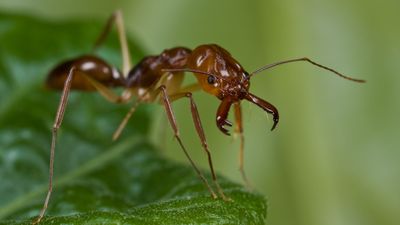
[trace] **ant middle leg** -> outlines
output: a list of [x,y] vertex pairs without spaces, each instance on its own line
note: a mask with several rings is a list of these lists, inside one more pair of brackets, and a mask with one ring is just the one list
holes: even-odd
[[[168,86],[167,94],[169,95],[171,92],[175,92],[181,89],[180,87],[182,83],[183,79],[183,73],[177,73],[173,74],[169,73],[165,73],[161,78],[149,87],[142,93],[138,93],[138,97],[135,103],[131,107],[126,115],[116,130],[113,135],[113,140],[117,140],[121,134],[127,123],[132,116],[139,104],[143,102],[151,102],[155,101],[159,93],[154,90],[161,85]],[[184,90],[190,91],[194,91],[200,89],[200,87],[197,83],[184,87]]]
[[133,96],[130,92],[131,91],[127,90],[123,91],[121,95],[119,95],[114,92],[107,86],[96,80],[82,71],[76,70],[77,73],[93,86],[100,94],[100,95],[108,101],[114,103],[119,104],[123,104],[129,102]]

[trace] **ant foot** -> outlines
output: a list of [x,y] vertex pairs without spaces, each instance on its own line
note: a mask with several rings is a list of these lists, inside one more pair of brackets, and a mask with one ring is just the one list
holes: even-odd
[[43,217],[42,216],[38,216],[35,220],[33,220],[31,224],[34,225],[36,225],[40,223]]
[[215,193],[215,192],[212,191],[211,193],[211,197],[214,199],[218,199],[218,197]]
[[228,202],[233,202],[233,199],[232,198],[225,196],[222,192],[221,198],[222,196],[223,201]]

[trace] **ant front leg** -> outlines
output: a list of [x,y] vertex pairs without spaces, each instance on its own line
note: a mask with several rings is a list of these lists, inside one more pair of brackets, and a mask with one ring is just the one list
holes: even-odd
[[[176,120],[176,118],[173,112],[170,99],[167,92],[166,87],[162,85],[154,91],[154,95],[162,94],[161,95],[161,101],[163,102],[167,116],[169,122],[176,138],[181,148],[184,152],[185,155],[188,159],[194,169],[209,191],[212,197],[216,200],[217,196],[209,184],[207,180],[204,176],[200,169],[199,169],[191,158],[182,142]],[[213,172],[213,178],[215,174]],[[218,184],[218,188],[220,189],[219,186]],[[204,136],[204,131],[203,134]]]
[[174,101],[179,99],[185,97],[189,98],[192,117],[196,130],[201,142],[203,148],[207,155],[210,169],[212,176],[213,181],[217,188],[217,189],[223,200],[228,201],[232,200],[230,198],[226,197],[223,191],[218,182],[216,174],[213,166],[211,154],[208,146],[203,128],[199,114],[191,92],[184,92],[180,93],[174,94],[170,98]]
[[127,75],[132,67],[131,62],[131,58],[127,41],[123,18],[121,10],[116,10],[111,16],[108,20],[102,32],[98,38],[95,43],[92,51],[93,51],[99,47],[104,41],[110,32],[113,24],[115,23],[117,27],[117,31],[118,33],[121,50],[122,60],[123,60],[122,64],[122,68],[123,76],[127,76]]
[[244,138],[243,131],[242,116],[242,112],[240,102],[236,102],[234,105],[234,112],[236,125],[235,132],[236,133],[239,135],[240,140],[239,159],[239,168],[242,178],[244,181],[247,187],[247,188],[251,189],[252,186],[251,185],[246,175],[244,168]]

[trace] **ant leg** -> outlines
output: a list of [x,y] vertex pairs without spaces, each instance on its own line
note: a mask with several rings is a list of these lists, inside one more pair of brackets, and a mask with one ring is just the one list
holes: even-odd
[[131,58],[127,41],[126,34],[124,26],[124,23],[121,10],[116,10],[111,16],[108,20],[102,32],[96,41],[93,47],[92,51],[93,51],[99,47],[104,41],[106,37],[110,32],[113,24],[115,23],[116,24],[118,33],[121,50],[122,60],[123,60],[122,65],[122,71],[124,76],[128,76],[127,75],[132,67],[131,62]]
[[[113,135],[113,141],[117,140],[121,134],[127,123],[135,111],[138,105],[142,102],[143,102],[149,92],[154,91],[152,87],[150,88],[149,88],[140,96],[139,96],[137,100],[134,104],[130,109],[116,130]],[[189,92],[198,90],[201,88],[199,84],[198,83],[194,83],[194,84],[189,85],[182,88],[182,92]],[[175,85],[170,83],[170,84],[173,88],[174,86]],[[161,83],[163,83],[162,80]],[[155,97],[154,95],[153,98]],[[151,96],[150,99],[152,98]]]
[[206,139],[205,135],[200,118],[197,108],[192,96],[192,93],[188,92],[184,92],[182,93],[178,93],[171,96],[172,101],[179,99],[183,97],[185,97],[189,98],[190,102],[192,117],[196,130],[201,142],[203,148],[207,155],[210,169],[212,176],[213,181],[216,186],[218,191],[222,198],[226,201],[230,201],[231,199],[225,196],[224,192],[223,191],[218,182],[217,177],[215,173],[212,161],[211,155]]
[[52,130],[52,138],[50,154],[49,171],[49,176],[48,189],[44,204],[39,214],[39,215],[33,223],[34,224],[38,224],[42,219],[48,207],[48,204],[51,196],[53,185],[54,158],[55,152],[56,142],[57,136],[57,132],[61,125],[68,100],[69,95],[71,86],[72,79],[75,71],[75,67],[72,67],[69,72],[69,74],[65,82],[63,91],[61,96],[60,101],[55,119]]
[[[176,138],[178,142],[192,166],[209,191],[212,197],[216,200],[217,196],[202,173],[197,167],[194,162],[191,158],[183,144],[183,143],[180,137],[179,131],[177,125],[176,118],[174,114],[171,106],[171,102],[168,96],[166,88],[163,84],[162,86],[161,86],[155,90],[157,95],[158,93],[156,92],[161,92],[162,96],[162,100],[166,111],[169,122],[174,132],[175,138]],[[214,172],[212,176],[215,176]],[[219,184],[218,186],[218,187],[220,191]],[[204,135],[204,131],[202,134]]]
[[120,136],[127,123],[133,114],[136,110],[137,106],[139,105],[140,101],[136,101],[125,116],[124,118],[118,127],[113,134],[112,139],[114,141],[116,141]]
[[84,73],[84,72],[79,70],[72,66],[65,81],[63,91],[61,97],[52,131],[52,139],[50,152],[49,175],[49,185],[47,195],[43,206],[38,217],[32,224],[38,224],[42,219],[48,206],[48,205],[52,191],[54,160],[55,148],[56,146],[57,132],[61,125],[68,100],[68,97],[71,89],[72,81],[74,76],[81,76],[88,80],[99,92],[105,99],[111,102],[118,103],[124,103],[130,100],[131,96],[129,95],[117,95],[113,92],[107,87],[102,84]]
[[239,135],[240,139],[239,161],[239,170],[241,174],[242,178],[245,183],[247,187],[247,188],[251,189],[252,186],[251,185],[246,175],[244,168],[244,137],[243,133],[242,116],[242,112],[240,102],[238,102],[234,104],[234,111],[236,126],[235,132]]
[[138,97],[138,98],[135,102],[131,107],[127,114],[126,114],[124,118],[118,127],[113,134],[112,139],[114,141],[116,141],[120,136],[127,123],[132,116],[136,109],[139,104],[144,101],[144,99],[149,92],[150,91],[146,91],[145,93]]
[[[143,102],[152,98],[149,94],[151,94],[151,92],[154,92],[154,84],[153,86],[148,88],[145,92],[138,96],[138,97],[135,102],[131,107],[118,127],[113,134],[112,139],[114,141],[116,141],[118,139],[126,125],[129,120],[132,116],[139,104]],[[133,96],[132,95],[131,93],[129,97]],[[157,96],[152,96],[155,97]]]
[[90,76],[86,74],[82,71],[77,70],[76,72],[81,76],[85,78],[93,87],[97,89],[97,90],[104,98],[110,102],[115,103],[125,103],[129,101],[132,97],[132,96],[129,91],[125,91],[120,95],[115,94],[110,88],[101,83],[94,79]]

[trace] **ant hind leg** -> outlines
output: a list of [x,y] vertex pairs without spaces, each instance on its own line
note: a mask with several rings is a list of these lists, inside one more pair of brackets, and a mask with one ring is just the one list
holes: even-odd
[[54,160],[55,150],[57,138],[57,133],[62,123],[71,87],[72,80],[76,69],[72,67],[69,72],[68,76],[65,82],[63,90],[57,112],[53,126],[52,133],[52,138],[50,154],[49,170],[49,174],[48,189],[44,204],[40,212],[38,217],[31,224],[38,224],[43,218],[46,211],[47,210],[53,187]]
[[121,50],[122,60],[122,71],[124,76],[128,76],[127,75],[132,67],[131,62],[131,58],[127,41],[126,33],[125,31],[123,18],[121,10],[116,10],[111,16],[108,20],[102,32],[96,41],[93,47],[92,52],[96,50],[104,41],[110,32],[113,24],[115,23],[117,27],[117,31],[118,33]]
[[53,177],[54,159],[57,137],[57,133],[62,123],[64,117],[64,113],[68,102],[68,99],[71,88],[73,88],[72,81],[75,76],[80,76],[85,78],[92,86],[96,88],[103,97],[107,100],[114,103],[125,103],[130,100],[131,96],[122,95],[120,96],[111,91],[109,87],[106,86],[92,78],[84,72],[77,69],[74,65],[69,71],[66,80],[64,81],[64,85],[58,108],[52,130],[52,139],[50,151],[49,174],[48,189],[45,201],[39,215],[33,223],[34,224],[38,224],[42,219],[47,209],[50,199],[52,191],[53,185]]

